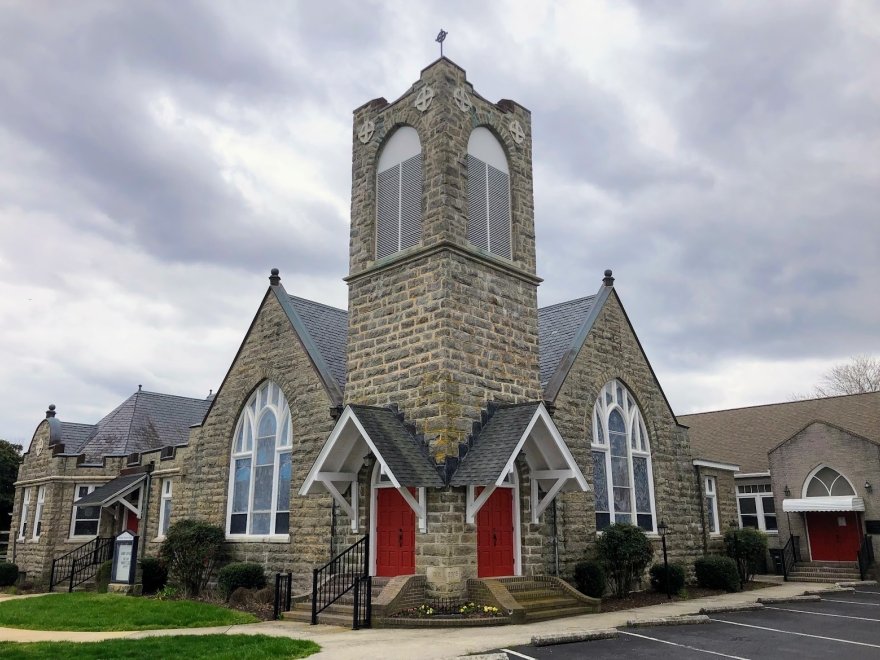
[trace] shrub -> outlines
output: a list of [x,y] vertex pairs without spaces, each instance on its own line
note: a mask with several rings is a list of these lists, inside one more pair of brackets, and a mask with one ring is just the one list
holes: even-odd
[[179,596],[179,590],[175,587],[170,585],[166,585],[156,592],[156,599],[162,601],[172,600],[176,600]]
[[0,562],[0,587],[11,586],[17,582],[19,575],[19,568],[15,563],[5,562]]
[[168,578],[168,571],[165,565],[159,558],[153,557],[146,557],[141,560],[143,594],[150,594],[156,593],[166,585]]
[[228,604],[233,607],[242,608],[246,607],[254,602],[255,600],[254,596],[255,594],[254,590],[244,587],[237,587],[231,592],[227,598]]
[[254,599],[257,603],[266,604],[272,604],[274,600],[275,593],[273,587],[267,586],[257,590],[254,594]]
[[714,555],[697,558],[694,565],[697,582],[702,587],[713,589],[722,589],[729,592],[740,591],[740,579],[736,563],[732,558]]
[[231,594],[237,589],[242,587],[248,589],[260,589],[266,586],[266,578],[262,565],[253,563],[237,562],[226,565],[218,573],[218,585],[225,598],[228,600]]
[[764,561],[767,550],[767,537],[765,533],[752,528],[745,528],[741,529],[732,529],[727,531],[724,538],[727,555],[736,561],[741,581],[746,582],[751,580],[756,566],[760,566]]
[[97,571],[95,580],[97,593],[107,593],[109,584],[111,580],[112,567],[113,563],[112,560],[108,560],[102,563],[101,563]]
[[181,586],[186,597],[197,596],[207,585],[216,564],[221,559],[225,535],[221,527],[195,520],[182,520],[171,525],[161,546],[160,557],[168,568],[170,578]]
[[654,591],[661,593],[667,593],[667,578],[669,582],[669,593],[673,594],[677,594],[684,588],[685,582],[685,572],[684,568],[681,564],[675,563],[668,565],[668,579],[665,565],[656,562],[650,569],[649,573],[651,586]]
[[615,523],[605,529],[597,544],[599,557],[606,570],[616,596],[625,597],[639,579],[652,558],[653,548],[645,533],[638,527],[628,524]]
[[576,587],[580,592],[594,598],[601,598],[604,594],[607,584],[607,580],[605,571],[603,567],[599,562],[593,561],[581,561],[576,564],[574,568],[574,579]]

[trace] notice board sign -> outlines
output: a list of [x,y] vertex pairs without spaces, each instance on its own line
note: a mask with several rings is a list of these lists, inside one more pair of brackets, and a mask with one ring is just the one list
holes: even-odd
[[137,554],[137,543],[138,537],[126,531],[116,537],[111,575],[111,582],[125,584],[133,584],[135,579]]

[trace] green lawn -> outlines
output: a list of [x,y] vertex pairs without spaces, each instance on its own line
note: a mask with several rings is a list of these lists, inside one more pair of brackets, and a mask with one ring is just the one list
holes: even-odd
[[93,631],[140,630],[171,628],[188,628],[252,623],[258,620],[251,614],[205,603],[184,600],[174,601],[165,601],[114,594],[76,593],[55,594],[0,602],[0,626],[44,630]]
[[314,642],[261,635],[206,635],[202,636],[179,636],[146,638],[135,640],[130,639],[83,643],[63,642],[17,643],[0,641],[0,656],[6,660],[24,660],[52,658],[63,658],[67,660],[153,658],[165,660],[183,659],[188,660],[261,660],[265,658],[305,658],[321,649]]

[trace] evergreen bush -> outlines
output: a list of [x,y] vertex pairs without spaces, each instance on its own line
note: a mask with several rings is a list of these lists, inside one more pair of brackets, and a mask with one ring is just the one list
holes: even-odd
[[186,597],[196,597],[207,585],[213,573],[216,563],[222,559],[223,545],[225,541],[225,533],[221,527],[196,520],[182,520],[171,525],[160,550],[160,557],[168,568],[170,578],[182,588]]
[[625,597],[632,589],[635,583],[640,580],[653,555],[653,547],[644,532],[639,527],[624,523],[615,523],[605,529],[597,543],[598,555],[606,570],[616,596]]
[[607,584],[607,579],[605,571],[601,563],[594,561],[581,561],[576,564],[574,568],[574,579],[576,588],[582,593],[594,598],[601,598],[604,594]]
[[722,589],[729,592],[735,592],[740,590],[740,578],[736,563],[732,558],[715,555],[708,555],[697,559],[694,565],[697,582],[700,586],[711,589]]
[[263,566],[255,563],[235,562],[224,566],[218,573],[218,585],[224,597],[228,600],[231,594],[238,588],[253,589],[261,589],[266,586],[266,579]]
[[767,534],[751,527],[742,529],[732,529],[727,531],[724,538],[727,557],[733,558],[736,562],[742,583],[752,580],[754,575],[755,567],[763,564],[767,551]]
[[19,568],[16,564],[4,561],[0,563],[0,587],[12,586],[17,582],[19,575]]
[[166,585],[168,578],[168,571],[166,566],[163,561],[155,557],[146,557],[141,560],[143,594],[153,594],[159,591]]
[[654,591],[661,593],[667,593],[667,578],[669,582],[669,589],[668,593],[675,594],[679,593],[684,588],[685,582],[685,572],[684,568],[681,564],[675,563],[668,565],[668,579],[665,564],[656,563],[650,567],[649,573],[651,586]]

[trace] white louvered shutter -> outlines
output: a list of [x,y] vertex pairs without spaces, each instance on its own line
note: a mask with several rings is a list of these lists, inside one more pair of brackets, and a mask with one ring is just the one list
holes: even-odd
[[400,170],[400,165],[396,165],[378,174],[377,181],[376,258],[380,259],[394,253],[398,250],[399,240]]
[[406,160],[400,164],[400,226],[399,249],[402,250],[418,244],[421,239],[422,168],[422,158],[419,154]]
[[507,258],[511,258],[511,237],[509,175],[487,164],[487,183],[489,252]]
[[468,239],[471,244],[484,250],[489,250],[487,215],[486,172],[487,164],[476,157],[468,154],[468,177],[469,181],[468,200],[468,211],[469,215],[468,226]]

